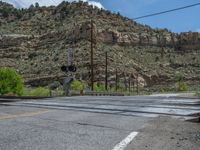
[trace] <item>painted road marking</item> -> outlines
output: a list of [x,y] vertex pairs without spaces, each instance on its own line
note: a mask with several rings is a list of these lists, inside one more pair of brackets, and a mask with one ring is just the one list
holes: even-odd
[[0,116],[0,120],[11,119],[22,117],[30,117],[43,114],[49,112],[49,110],[43,110],[41,111],[33,112],[20,114],[14,115],[8,115]]
[[133,132],[131,133],[123,140],[112,149],[113,150],[124,150],[128,144],[130,144],[131,141],[133,141],[133,139],[137,136],[138,132]]

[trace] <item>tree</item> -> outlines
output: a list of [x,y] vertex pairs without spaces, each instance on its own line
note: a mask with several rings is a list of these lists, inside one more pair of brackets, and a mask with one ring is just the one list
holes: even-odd
[[35,3],[35,8],[39,8],[40,7],[38,2]]
[[30,9],[34,9],[34,5],[32,3],[29,8]]
[[14,94],[16,94],[20,96],[23,94],[24,83],[22,77],[18,74],[17,74],[15,70],[11,68],[0,68],[0,95],[9,94],[9,93]]
[[8,8],[3,8],[5,9],[1,9],[0,12],[1,14],[2,12],[3,17],[6,18],[8,17],[11,12],[12,11]]
[[121,16],[120,12],[117,12],[117,16]]

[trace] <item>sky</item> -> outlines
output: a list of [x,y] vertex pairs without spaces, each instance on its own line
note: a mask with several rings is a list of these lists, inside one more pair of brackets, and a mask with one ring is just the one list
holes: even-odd
[[[134,18],[154,13],[172,9],[200,2],[200,0],[83,0],[85,1],[89,1],[90,4],[93,5],[109,10],[113,12],[120,12],[120,14],[129,18]],[[200,32],[200,16],[199,18],[200,10],[200,5],[194,7],[181,10],[178,11],[147,18],[142,18],[144,19],[137,20],[137,22],[148,25],[154,28],[166,28],[174,32],[188,32],[186,31]],[[31,4],[29,3],[34,3],[37,1],[42,5],[48,5],[57,4],[61,2],[63,0],[3,0],[4,1],[12,3],[18,3],[19,8],[22,3],[21,7],[28,7],[26,6]],[[67,0],[70,1],[74,1],[72,0]]]
[[[163,11],[172,9],[200,2],[200,0],[99,0],[106,9],[111,10],[116,12],[120,12],[123,16],[127,16],[129,18],[134,18],[149,14],[150,14]],[[138,20],[137,21],[137,22],[148,25],[154,28],[158,27],[159,28],[166,28],[174,32],[185,32],[187,31],[200,32],[200,5],[194,7],[165,14],[158,16],[151,17]]]
[[[63,1],[65,1],[63,0],[0,0],[1,1],[2,1],[12,4],[16,7],[19,8],[28,8],[31,4],[35,4],[37,1],[40,5],[41,6],[46,6],[57,5],[61,3]],[[87,2],[91,5],[96,6],[100,8],[104,8],[101,4],[101,3],[96,1],[90,0],[81,0],[82,1],[86,1],[84,2],[89,1]],[[78,1],[80,0],[65,0],[66,1],[72,2],[73,1]]]

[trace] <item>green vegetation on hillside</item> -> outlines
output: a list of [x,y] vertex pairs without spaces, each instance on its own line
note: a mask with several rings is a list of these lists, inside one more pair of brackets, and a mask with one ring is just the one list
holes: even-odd
[[[105,51],[108,55],[108,81],[109,89],[115,90],[116,80],[116,69],[118,78],[118,91],[127,91],[129,82],[132,90],[136,88],[137,76],[141,79],[140,81],[141,90],[145,89],[147,92],[151,87],[151,92],[160,91],[181,91],[191,89],[190,86],[194,84],[199,84],[200,80],[200,34],[191,32],[178,34],[170,32],[166,29],[154,29],[148,26],[140,24],[132,20],[122,16],[118,13],[111,13],[110,11],[91,7],[87,2],[63,2],[57,6],[45,7],[40,7],[36,4],[27,9],[16,10],[12,6],[8,6],[0,3],[0,12],[4,11],[8,13],[7,17],[0,15],[0,66],[11,66],[17,69],[20,74],[24,77],[25,82],[33,86],[46,86],[54,81],[62,81],[64,74],[59,67],[66,64],[67,52],[68,48],[73,47],[74,55],[74,63],[77,67],[77,71],[74,75],[76,79],[81,79],[85,85],[90,85],[90,77],[91,35],[91,17],[93,21],[94,31],[93,47],[94,45],[94,79],[96,83],[95,91],[104,91],[105,75]],[[75,89],[82,89],[82,83],[75,82],[72,86]],[[175,72],[179,72],[183,78],[182,82],[177,81]],[[18,18],[16,14],[21,14]]]

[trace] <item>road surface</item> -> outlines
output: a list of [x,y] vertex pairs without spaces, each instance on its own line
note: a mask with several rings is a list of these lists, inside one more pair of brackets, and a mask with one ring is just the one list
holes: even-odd
[[181,119],[188,119],[197,115],[200,111],[199,107],[200,103],[200,100],[196,99],[179,98],[159,95],[160,96],[149,96],[127,97],[92,97],[88,96],[80,97],[69,97],[55,98],[43,100],[22,101],[9,103],[0,103],[0,149],[5,150],[56,150],[112,150],[131,133],[135,133],[146,126],[151,121],[159,116],[166,116]]

